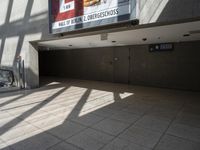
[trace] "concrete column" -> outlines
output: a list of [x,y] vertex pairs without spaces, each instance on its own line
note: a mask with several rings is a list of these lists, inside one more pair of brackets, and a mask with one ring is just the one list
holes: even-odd
[[27,89],[34,88],[40,87],[39,86],[39,71],[38,54],[37,45],[35,44],[30,43],[29,45],[29,49],[26,51],[26,55],[25,70],[25,86]]

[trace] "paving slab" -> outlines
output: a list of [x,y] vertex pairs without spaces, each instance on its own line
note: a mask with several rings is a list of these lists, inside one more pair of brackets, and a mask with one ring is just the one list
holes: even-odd
[[161,137],[162,135],[162,133],[154,131],[148,129],[140,128],[133,126],[131,127],[122,133],[119,137],[123,139],[128,140],[136,144],[138,144],[148,148],[153,148],[157,143]]
[[199,150],[200,148],[200,143],[193,142],[188,140],[186,140],[182,138],[177,137],[169,135],[165,135],[161,140],[157,146],[156,146],[155,150]]
[[102,150],[151,150],[143,146],[135,144],[132,142],[118,138],[115,139],[103,148]]
[[187,139],[198,142],[200,142],[200,128],[198,128],[182,124],[173,123],[169,128],[167,132],[169,134],[179,137]]
[[57,144],[47,150],[82,150],[82,149],[78,147],[68,143],[64,142]]
[[108,119],[105,119],[93,126],[91,127],[94,129],[102,131],[111,135],[116,136],[128,127],[129,125],[130,124],[126,123],[116,120],[107,118]]
[[67,142],[71,143],[78,146],[79,147],[80,147],[85,150],[97,150],[104,146],[106,144],[110,142],[114,137],[96,130],[88,128],[84,131],[74,136],[67,140]]
[[144,115],[146,116],[144,116],[135,123],[136,128],[137,127],[144,128],[157,131],[159,132],[163,132],[162,133],[165,131],[166,131],[170,124],[170,121],[169,121],[162,119],[159,118],[159,117]]
[[158,150],[199,150],[200,136],[200,101],[200,93],[196,92],[182,91],[166,89],[127,85],[102,82],[69,79],[63,79],[56,83],[50,83],[37,89],[18,92],[0,94],[0,149],[5,150],[13,149],[20,150],[84,150],[102,150],[149,150],[153,149]]
[[48,132],[63,140],[64,140],[76,134],[77,134],[81,131],[85,129],[86,127],[82,125],[69,121],[67,121],[62,124],[51,129],[52,130],[46,131]]

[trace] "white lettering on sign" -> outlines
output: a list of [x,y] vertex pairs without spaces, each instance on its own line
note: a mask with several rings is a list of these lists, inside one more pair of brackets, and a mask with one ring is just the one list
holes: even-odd
[[75,9],[75,6],[74,1],[73,1],[66,3],[65,4],[65,0],[60,0],[60,13],[62,13]]
[[136,9],[135,5],[137,0],[55,0],[54,5],[51,5],[52,9],[51,16],[52,17],[51,22],[51,30],[53,34],[58,33],[86,28],[94,27],[103,25],[112,24],[119,22],[131,20],[136,19]]
[[58,29],[64,27],[80,24],[89,22],[96,21],[102,19],[107,19],[113,17],[115,17],[121,15],[127,14],[129,11],[126,6],[121,6],[120,9],[118,7],[110,9],[104,10],[105,11],[100,11],[96,13],[87,14],[85,15],[72,18],[61,21],[54,22],[52,25],[53,30],[54,29]]

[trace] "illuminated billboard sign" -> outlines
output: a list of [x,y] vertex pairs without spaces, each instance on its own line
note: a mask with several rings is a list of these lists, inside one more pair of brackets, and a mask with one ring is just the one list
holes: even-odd
[[136,0],[49,0],[49,4],[50,26],[50,31],[55,34],[74,30],[87,28],[116,23],[124,21],[134,20],[136,15]]

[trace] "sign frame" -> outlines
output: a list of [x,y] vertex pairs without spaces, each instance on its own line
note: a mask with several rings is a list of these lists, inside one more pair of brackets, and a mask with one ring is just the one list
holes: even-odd
[[[120,23],[130,22],[133,21],[137,20],[136,16],[137,4],[137,0],[123,0],[126,2],[130,4],[129,9],[130,13],[124,15],[118,16],[114,16],[114,17],[97,20],[97,21],[102,22],[102,24],[100,23],[96,25],[92,25],[95,21],[86,23],[82,23],[79,25],[80,24],[71,25],[70,27],[66,27],[64,26],[57,29],[53,29],[53,25],[54,21],[52,15],[52,1],[54,0],[48,0],[49,10],[49,32],[52,34],[57,34],[66,33],[68,32],[81,30],[94,28],[107,26],[112,25],[116,25]],[[112,0],[114,1],[116,0]],[[67,20],[66,18],[65,20]],[[89,24],[91,25],[88,25]]]
[[163,52],[170,51],[174,51],[174,43],[161,43],[157,44],[150,44],[149,47],[149,52]]

